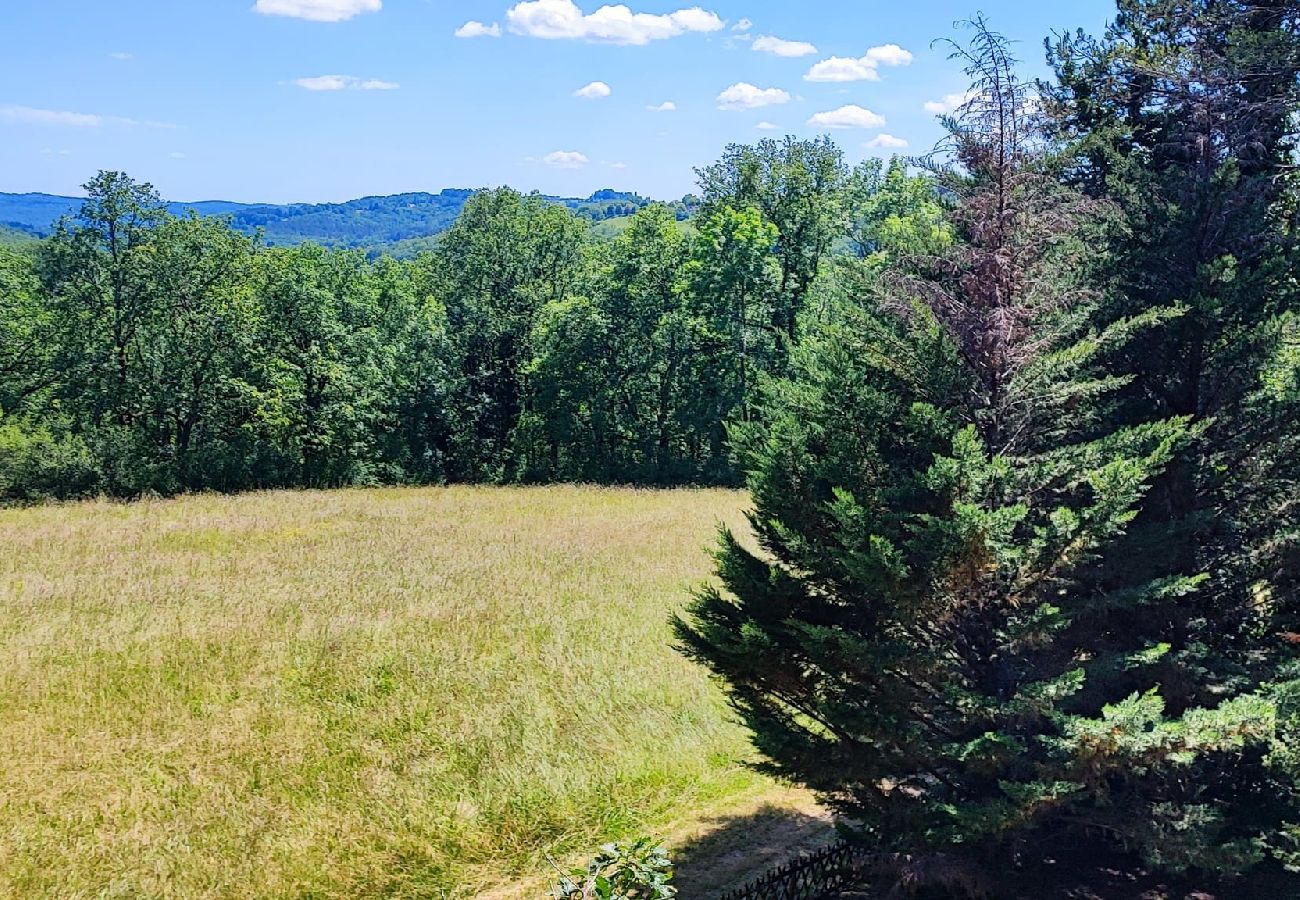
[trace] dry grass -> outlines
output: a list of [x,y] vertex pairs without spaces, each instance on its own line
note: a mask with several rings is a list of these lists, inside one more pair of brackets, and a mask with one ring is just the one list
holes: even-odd
[[709,570],[706,548],[719,521],[739,522],[744,497],[735,492],[456,488],[284,493],[0,511],[0,895],[30,897],[454,897],[475,895],[542,872],[545,852],[568,856],[605,838],[642,830],[681,829],[782,791],[741,766],[748,747],[712,683],[670,649],[667,615]]

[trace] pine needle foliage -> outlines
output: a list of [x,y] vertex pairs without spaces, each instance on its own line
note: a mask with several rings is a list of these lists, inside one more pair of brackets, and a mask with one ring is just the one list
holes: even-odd
[[[1067,186],[1065,158],[1048,138],[1035,91],[1018,77],[1008,42],[976,19],[970,44],[956,48],[973,81],[969,101],[947,121],[949,139],[926,163],[938,180],[954,239],[932,253],[899,256],[858,310],[809,337],[793,356],[791,377],[770,384],[758,422],[736,433],[737,456],[750,475],[757,551],[724,532],[717,554],[718,587],[703,587],[676,626],[682,650],[723,678],[770,771],[814,787],[862,840],[911,860],[956,856],[979,866],[1027,858],[1060,840],[1097,839],[1166,869],[1246,870],[1282,840],[1291,780],[1294,687],[1256,678],[1233,690],[1170,704],[1164,694],[1172,679],[1193,677],[1174,662],[1184,648],[1167,612],[1204,588],[1211,574],[1195,568],[1150,570],[1130,535],[1152,500],[1152,487],[1207,434],[1204,420],[1152,406],[1142,417],[1126,404],[1137,375],[1119,365],[1136,343],[1180,326],[1188,311],[1176,300],[1117,313],[1107,239],[1122,211],[1113,201]],[[1254,804],[1268,791],[1272,824],[1241,828],[1231,804]],[[1274,394],[1295,390],[1289,374],[1273,375]]]

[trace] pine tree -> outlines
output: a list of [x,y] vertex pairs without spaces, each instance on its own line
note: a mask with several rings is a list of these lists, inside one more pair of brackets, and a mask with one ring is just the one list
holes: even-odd
[[[1102,41],[1075,35],[1053,46],[1059,79],[1046,104],[1060,132],[1080,147],[1072,180],[1123,209],[1123,230],[1111,236],[1119,285],[1109,316],[1176,303],[1185,312],[1172,327],[1143,336],[1117,361],[1115,370],[1131,378],[1114,412],[1124,422],[1152,414],[1189,416],[1199,423],[1201,435],[1178,453],[1152,487],[1151,498],[1130,530],[1112,579],[1116,583],[1193,577],[1197,588],[1144,609],[1139,623],[1171,648],[1162,665],[1160,697],[1171,716],[1269,690],[1290,697],[1300,641],[1300,517],[1296,502],[1300,473],[1300,407],[1294,390],[1298,315],[1294,120],[1300,105],[1300,5],[1290,0],[1121,0],[1119,15]],[[1206,849],[1247,838],[1292,865],[1296,797],[1293,783],[1249,756],[1229,768],[1199,767],[1161,788],[1171,805],[1159,829],[1194,864],[1204,864]]]
[[[1088,843],[1141,852],[1149,863],[1169,868],[1245,869],[1281,836],[1293,780],[1284,698],[1296,692],[1259,678],[1166,702],[1183,644],[1167,613],[1206,586],[1208,574],[1193,567],[1151,571],[1132,535],[1173,467],[1205,439],[1209,424],[1173,409],[1130,406],[1140,372],[1115,372],[1131,347],[1182,327],[1188,310],[1174,302],[1118,310],[1103,239],[1116,205],[1065,187],[1027,85],[1018,79],[1006,42],[977,20],[972,45],[959,51],[974,81],[969,102],[947,122],[951,136],[935,166],[952,228],[952,242],[931,257],[899,258],[860,313],[818,333],[794,352],[791,378],[770,385],[759,424],[737,434],[737,452],[750,477],[757,550],[725,532],[718,555],[719,587],[702,588],[677,630],[684,651],[722,676],[770,771],[816,789],[860,838],[908,863],[911,879],[951,876],[953,868],[931,864],[945,854],[967,873]],[[1224,812],[1233,786],[1253,805],[1261,792],[1272,792],[1270,827],[1238,828]],[[1279,363],[1273,395],[1285,394],[1294,371]]]

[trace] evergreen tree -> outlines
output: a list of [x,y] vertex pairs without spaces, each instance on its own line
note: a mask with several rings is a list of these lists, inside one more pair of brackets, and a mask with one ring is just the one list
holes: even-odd
[[[948,205],[952,241],[935,255],[898,253],[873,296],[795,351],[791,378],[771,385],[757,425],[738,432],[738,452],[751,477],[757,550],[726,533],[719,551],[719,586],[702,589],[676,630],[685,651],[723,677],[770,770],[813,787],[862,837],[908,868],[907,878],[978,884],[978,870],[1096,843],[1169,869],[1244,870],[1285,842],[1294,767],[1286,674],[1232,681],[1188,672],[1186,636],[1169,612],[1204,589],[1209,577],[1195,568],[1153,571],[1133,534],[1161,498],[1153,490],[1207,433],[1208,423],[1174,409],[1126,407],[1139,375],[1113,372],[1128,347],[1182,327],[1188,311],[1172,302],[1115,312],[1101,230],[1115,207],[1063,186],[1035,113],[1038,105],[1017,76],[1005,42],[977,21],[971,48],[959,50],[974,80],[970,101],[947,122],[951,136],[935,172]],[[1291,390],[1293,371],[1279,361],[1273,397]],[[1276,604],[1272,583],[1254,583],[1257,607]],[[1170,681],[1177,676],[1217,688],[1189,693]],[[1237,812],[1256,814],[1251,827],[1239,825]]]
[[[1046,104],[1060,132],[1079,146],[1072,180],[1123,209],[1122,227],[1111,236],[1119,288],[1108,312],[1116,316],[1175,303],[1185,312],[1172,327],[1146,335],[1115,362],[1117,371],[1131,378],[1115,413],[1122,421],[1156,413],[1193,417],[1202,433],[1175,456],[1127,537],[1126,566],[1110,574],[1117,583],[1192,577],[1197,589],[1143,610],[1144,625],[1160,624],[1159,642],[1170,647],[1161,675],[1161,697],[1171,715],[1286,684],[1296,675],[1300,622],[1300,533],[1296,500],[1300,474],[1300,410],[1294,390],[1296,324],[1298,315],[1294,121],[1300,106],[1300,6],[1288,0],[1122,1],[1119,15],[1101,41],[1077,34],[1051,46],[1060,77]],[[1205,769],[1161,787],[1183,812],[1162,827],[1207,846],[1253,836],[1272,854],[1294,863],[1282,823],[1296,822],[1294,785],[1259,759],[1247,759],[1232,770]]]

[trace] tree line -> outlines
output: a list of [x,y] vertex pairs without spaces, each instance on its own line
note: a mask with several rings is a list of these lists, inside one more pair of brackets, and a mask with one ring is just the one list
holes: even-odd
[[663,485],[738,483],[726,440],[730,424],[746,419],[762,380],[785,370],[791,349],[814,320],[829,320],[849,284],[861,279],[891,247],[943,233],[939,204],[925,176],[909,174],[902,160],[848,167],[832,142],[789,139],[729,148],[721,161],[700,171],[698,207],[684,224],[680,205],[649,204],[612,240],[595,240],[584,216],[542,198],[504,189],[477,192],[433,249],[412,260],[370,259],[361,250],[269,246],[221,218],[171,214],[154,189],[119,172],[100,172],[87,186],[83,208],[36,246],[0,248],[0,498],[21,501],[102,493],[126,497],[187,491],[393,483],[588,481]]

